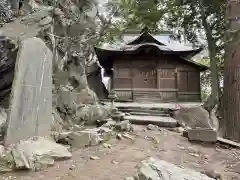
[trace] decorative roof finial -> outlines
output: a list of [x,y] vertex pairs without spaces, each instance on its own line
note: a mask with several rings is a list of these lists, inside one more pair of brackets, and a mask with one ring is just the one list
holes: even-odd
[[149,31],[149,29],[146,25],[141,31],[141,33],[148,33]]

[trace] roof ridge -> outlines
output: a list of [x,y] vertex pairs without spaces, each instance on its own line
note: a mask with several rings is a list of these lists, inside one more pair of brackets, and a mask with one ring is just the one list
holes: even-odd
[[[141,30],[137,29],[127,29],[121,34],[125,35],[123,34],[136,34],[137,35],[145,33]],[[173,31],[163,30],[158,30],[154,32],[148,32],[148,33],[153,35],[168,34],[174,34]]]

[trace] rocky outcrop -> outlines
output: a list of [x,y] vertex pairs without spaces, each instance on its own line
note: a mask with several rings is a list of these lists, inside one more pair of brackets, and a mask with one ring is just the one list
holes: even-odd
[[13,17],[13,13],[11,9],[11,5],[9,1],[10,0],[0,0],[0,13],[1,11],[0,23],[3,23],[11,21],[11,20]]
[[79,93],[66,91],[59,94],[57,105],[57,108],[59,112],[62,119],[70,124],[87,125],[95,124],[98,120],[100,121],[109,118],[111,114],[111,110],[108,106],[104,106],[96,103],[94,99],[95,96],[89,96],[89,93],[84,92],[79,95]]
[[10,94],[11,90],[12,83],[13,81],[15,64],[17,53],[17,48],[13,42],[5,36],[4,35],[0,33],[0,105],[4,106],[6,109],[8,105],[8,98]]

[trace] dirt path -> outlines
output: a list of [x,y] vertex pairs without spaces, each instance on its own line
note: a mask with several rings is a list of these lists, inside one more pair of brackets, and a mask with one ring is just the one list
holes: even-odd
[[[146,130],[146,127],[139,126],[135,126],[135,137],[134,141],[129,139],[119,140],[113,139],[107,143],[111,144],[111,148],[104,147],[103,145],[98,146],[75,151],[73,153],[73,158],[68,161],[57,162],[55,166],[40,172],[30,172],[28,173],[24,172],[20,173],[6,174],[0,177],[0,180],[14,179],[21,180],[81,180],[79,179],[88,180],[123,180],[124,177],[133,175],[136,169],[136,165],[142,160],[150,156],[157,157],[180,166],[187,167],[200,171],[204,169],[212,170],[213,169],[224,175],[224,180],[240,180],[240,150],[232,150],[220,148],[214,145],[210,146],[204,146],[189,143],[186,138],[180,136],[179,134],[165,130],[159,131],[160,130],[152,131]],[[89,156],[97,156],[101,158],[98,160],[91,160]]]

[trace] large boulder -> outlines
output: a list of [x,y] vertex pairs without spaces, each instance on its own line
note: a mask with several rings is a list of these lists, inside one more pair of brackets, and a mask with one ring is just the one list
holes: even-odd
[[179,124],[187,128],[209,128],[214,130],[218,130],[218,121],[215,115],[214,114],[212,111],[210,115],[209,112],[201,106],[196,106],[198,107],[182,108],[174,112],[173,117],[178,120]]
[[62,119],[66,122],[67,122],[80,125],[85,124],[94,124],[98,121],[100,121],[109,118],[111,114],[111,110],[108,106],[104,106],[97,104],[97,98],[94,92],[89,89],[83,89],[79,92],[63,91],[58,92],[58,97],[56,103],[57,108],[59,111]]
[[175,165],[168,162],[156,159],[152,157],[148,159],[143,161],[139,167],[137,174],[134,178],[136,180],[214,180],[205,175],[187,168],[182,168],[178,167]]

